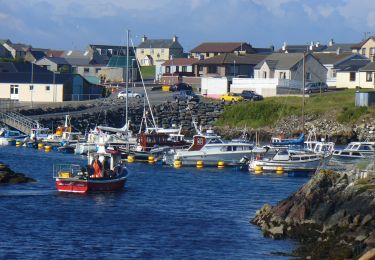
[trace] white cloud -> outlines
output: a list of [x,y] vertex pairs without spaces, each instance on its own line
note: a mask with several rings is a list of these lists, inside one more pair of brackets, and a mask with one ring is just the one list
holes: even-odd
[[282,5],[292,2],[297,2],[300,0],[251,0],[256,4],[262,6],[272,13],[273,15],[278,16],[283,16],[286,14],[286,10],[282,8]]

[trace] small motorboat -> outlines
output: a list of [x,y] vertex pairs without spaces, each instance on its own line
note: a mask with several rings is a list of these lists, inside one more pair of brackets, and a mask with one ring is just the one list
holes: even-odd
[[27,135],[20,132],[21,131],[15,130],[4,129],[1,131],[0,138],[0,146],[3,145],[11,145],[11,144],[15,145],[16,141],[22,141],[26,140],[27,136]]
[[95,172],[93,167],[89,166],[83,167],[79,165],[71,164],[60,164],[54,165],[54,170],[53,175],[56,180],[56,189],[61,192],[82,193],[94,192],[115,191],[122,190],[126,182],[128,176],[128,172],[123,161],[121,159],[121,152],[113,152],[109,153],[104,150],[101,150],[97,153],[89,154],[88,161],[90,165],[94,160],[98,160],[102,166],[102,167],[99,173]]
[[75,146],[71,145],[67,143],[65,144],[64,144],[61,146],[57,148],[57,151],[62,153],[69,154],[73,154],[75,151]]
[[367,141],[363,142],[350,142],[344,149],[340,150],[334,150],[333,155],[333,156],[338,158],[355,159],[365,158],[370,157],[375,155],[375,142],[371,141]]
[[286,171],[296,171],[300,170],[313,172],[319,167],[327,163],[330,158],[330,156],[325,157],[308,150],[302,149],[290,149],[279,149],[273,157],[267,158],[256,157],[251,160],[249,164],[249,171],[252,172],[256,170],[259,167],[266,171],[277,171],[278,168],[281,167]]

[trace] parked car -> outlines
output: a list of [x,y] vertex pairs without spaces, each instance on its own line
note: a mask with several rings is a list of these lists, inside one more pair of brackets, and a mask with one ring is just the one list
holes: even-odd
[[126,92],[127,91],[121,91],[119,92],[117,97],[120,99],[125,99],[127,95],[129,99],[130,98],[140,98],[144,96],[144,94],[135,92],[131,90],[128,90],[128,96]]
[[178,83],[174,85],[169,88],[169,91],[175,92],[176,91],[188,90],[192,91],[192,87],[189,85],[185,83]]
[[180,91],[180,92],[173,95],[173,99],[176,101],[192,101],[199,102],[199,96],[194,93],[193,91],[189,90],[183,90],[185,91]]
[[220,99],[223,101],[243,101],[244,99],[243,97],[238,94],[229,92],[230,93],[228,93],[224,95],[220,96]]
[[243,90],[241,94],[240,95],[245,99],[243,100],[248,100],[255,101],[262,100],[263,98],[263,96],[258,94],[254,91],[248,90]]
[[315,93],[323,92],[327,92],[328,90],[328,85],[326,83],[322,82],[315,82],[313,83],[307,83],[304,89],[305,93],[312,93],[317,92]]

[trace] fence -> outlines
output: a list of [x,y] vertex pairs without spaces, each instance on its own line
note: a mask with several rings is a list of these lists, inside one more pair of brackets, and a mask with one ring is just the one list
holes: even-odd
[[64,95],[64,101],[78,101],[91,100],[95,99],[102,98],[102,94],[71,94],[67,95]]

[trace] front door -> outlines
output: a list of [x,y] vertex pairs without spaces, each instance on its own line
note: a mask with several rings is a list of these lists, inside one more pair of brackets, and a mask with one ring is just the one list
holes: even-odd
[[19,99],[19,86],[17,85],[11,85],[10,88],[10,99],[17,100]]

